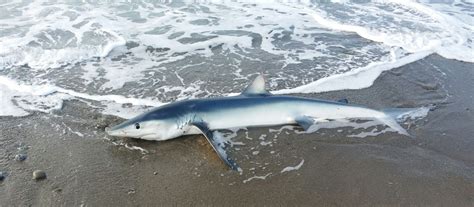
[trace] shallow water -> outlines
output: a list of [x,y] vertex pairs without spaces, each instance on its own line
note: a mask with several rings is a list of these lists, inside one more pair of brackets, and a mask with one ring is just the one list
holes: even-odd
[[0,93],[2,104],[0,115],[24,116],[32,111],[48,111],[60,109],[64,100],[77,98],[101,101],[103,113],[129,117],[144,110],[148,106],[155,106],[175,100],[238,93],[257,73],[265,73],[269,88],[276,93],[307,93],[346,89],[357,89],[370,86],[381,72],[415,61],[434,53],[452,59],[473,62],[473,2],[460,0],[443,2],[428,1],[414,2],[370,1],[356,2],[348,1],[327,3],[301,2],[211,2],[193,3],[138,1],[131,3],[109,2],[105,3],[77,2],[51,3],[39,1],[29,2],[1,2],[0,29]]

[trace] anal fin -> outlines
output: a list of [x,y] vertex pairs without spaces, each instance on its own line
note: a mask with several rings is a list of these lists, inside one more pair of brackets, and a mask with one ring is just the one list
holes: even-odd
[[215,136],[214,135],[213,131],[210,130],[205,122],[199,122],[197,123],[193,123],[193,125],[199,129],[206,138],[220,158],[225,162],[227,166],[229,166],[232,170],[239,171],[239,167],[235,161],[227,155],[224,143],[217,141]]

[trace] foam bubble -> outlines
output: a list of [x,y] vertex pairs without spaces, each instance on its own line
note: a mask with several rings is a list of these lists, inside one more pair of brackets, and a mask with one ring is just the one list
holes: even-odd
[[260,180],[264,180],[273,173],[268,173],[262,176],[253,176],[242,181],[244,183],[245,183],[249,182],[253,180],[258,180],[256,179]]
[[290,171],[299,170],[302,166],[304,163],[304,158],[298,165],[294,166],[290,166],[286,167],[283,169],[282,170],[280,173],[288,172]]

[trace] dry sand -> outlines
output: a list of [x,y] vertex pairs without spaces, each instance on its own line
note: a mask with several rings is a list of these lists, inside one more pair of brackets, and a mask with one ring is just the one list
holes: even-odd
[[[36,113],[26,117],[0,117],[0,170],[7,176],[0,183],[0,206],[77,206],[83,204],[89,206],[109,206],[190,205],[279,205],[348,206],[474,206],[474,64],[444,59],[434,54],[422,60],[385,73],[368,89],[300,95],[320,98],[333,99],[348,98],[351,102],[376,108],[393,107],[416,107],[430,105],[437,106],[424,119],[404,124],[412,138],[389,132],[375,137],[355,138],[345,136],[351,129],[323,129],[311,134],[299,134],[293,130],[280,127],[272,127],[278,132],[269,132],[269,128],[241,130],[234,140],[244,142],[244,146],[234,146],[232,153],[245,171],[241,174],[226,169],[202,136],[188,136],[164,142],[156,142],[126,139],[115,139],[106,136],[103,130],[104,125],[119,123],[121,119],[103,115],[86,100],[68,101],[62,110],[52,114]],[[45,170],[47,179],[35,181],[31,178],[34,170]],[[302,164],[300,169],[281,173],[284,168]],[[15,159],[17,154],[24,154],[28,157],[23,162]],[[145,150],[131,149],[134,145]]]

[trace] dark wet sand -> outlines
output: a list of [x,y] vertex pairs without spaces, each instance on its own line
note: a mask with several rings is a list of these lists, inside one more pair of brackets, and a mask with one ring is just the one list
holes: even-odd
[[[302,96],[332,99],[348,98],[352,102],[376,108],[393,107],[413,107],[436,105],[435,109],[424,119],[405,124],[413,138],[403,136],[389,132],[375,137],[353,138],[345,136],[352,129],[323,129],[311,134],[298,134],[293,130],[284,129],[279,132],[269,132],[268,128],[241,130],[234,140],[244,142],[245,146],[235,146],[232,152],[244,170],[243,175],[230,171],[223,165],[202,136],[189,136],[165,142],[155,142],[126,139],[107,139],[103,131],[104,123],[118,123],[120,119],[102,115],[94,108],[82,101],[71,101],[66,103],[63,110],[50,114],[37,113],[23,118],[0,117],[0,171],[6,172],[6,178],[0,182],[0,206],[77,206],[83,204],[87,206],[141,206],[178,204],[183,205],[294,205],[317,206],[474,206],[474,65],[446,59],[433,55],[422,60],[384,73],[372,87],[361,90],[332,92]],[[32,181],[32,172],[37,169],[47,172],[47,180]],[[304,163],[299,170],[280,173],[284,167],[298,165],[303,159]],[[25,161],[17,161],[13,158],[20,152],[28,155]],[[125,148],[124,144],[144,148],[147,152]],[[268,175],[265,180],[251,177]],[[261,145],[262,140],[272,145]]]

